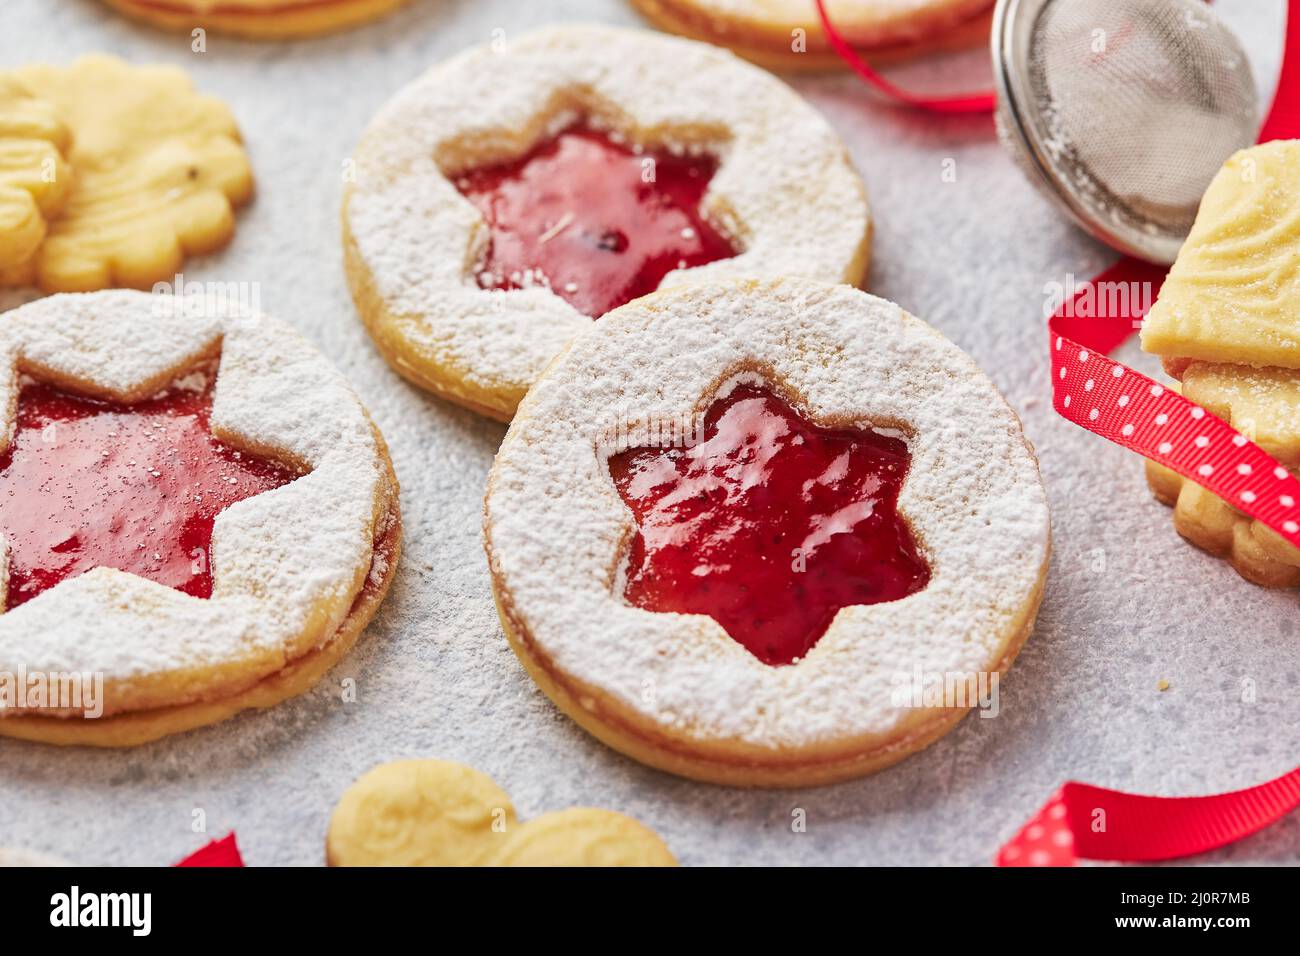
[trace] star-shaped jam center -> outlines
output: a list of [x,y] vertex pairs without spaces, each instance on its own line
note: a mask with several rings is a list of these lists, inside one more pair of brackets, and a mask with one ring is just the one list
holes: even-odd
[[492,290],[545,286],[593,319],[633,299],[654,291],[669,272],[735,256],[731,243],[702,217],[699,206],[717,165],[710,156],[637,149],[595,130],[577,125],[545,141],[517,161],[468,172],[457,179],[457,187],[480,211],[491,230],[490,244],[477,269],[479,286]]
[[691,447],[635,448],[609,457],[609,474],[639,526],[630,546],[625,597],[632,605],[654,611],[708,614],[735,640],[768,665],[790,664],[802,658],[820,639],[841,607],[894,601],[925,588],[931,572],[896,504],[911,461],[906,441],[863,428],[827,428],[810,423],[771,390],[742,383],[706,410],[702,431]]
[[297,475],[283,467],[226,446],[212,435],[209,425],[214,368],[206,368],[185,376],[159,395],[128,405],[86,397],[42,383],[25,383],[19,394],[14,438],[0,457],[0,530],[9,545],[9,571],[6,609],[13,609],[64,580],[101,566],[115,567],[204,599],[211,595],[210,546],[215,516],[236,502],[288,483]]

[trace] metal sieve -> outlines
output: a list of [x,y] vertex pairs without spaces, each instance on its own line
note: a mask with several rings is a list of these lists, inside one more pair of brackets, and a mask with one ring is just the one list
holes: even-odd
[[1201,197],[1213,176],[1232,153],[1255,142],[1260,103],[1249,62],[1236,39],[1201,0],[998,0],[991,39],[997,90],[996,120],[999,134],[1032,180],[1083,229],[1121,251],[1154,262],[1172,263],[1191,226]]

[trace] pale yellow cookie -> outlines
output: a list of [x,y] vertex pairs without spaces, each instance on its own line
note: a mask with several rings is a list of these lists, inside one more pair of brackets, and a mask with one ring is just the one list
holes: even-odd
[[49,226],[47,237],[25,269],[5,278],[11,284],[34,282],[47,291],[89,291],[114,286],[146,288],[172,277],[180,269],[185,256],[209,252],[223,246],[234,233],[233,207],[251,199],[253,184],[251,172],[231,111],[218,99],[196,93],[184,71],[170,66],[133,66],[113,57],[86,56],[67,67],[34,65],[12,71],[8,77],[51,106],[70,132],[73,141],[67,155],[75,176],[61,216]]
[[487,775],[467,766],[442,760],[407,760],[380,765],[364,774],[342,796],[332,815],[326,841],[327,864],[334,866],[481,866],[518,823],[508,796]]
[[637,867],[652,866],[676,866],[676,859],[660,837],[638,821],[613,811],[589,808],[574,808],[542,815],[512,832],[501,847],[488,861],[488,865],[503,866]]
[[486,775],[465,765],[441,760],[420,759],[388,763],[368,771],[345,792],[332,814],[326,841],[326,860],[330,866],[674,866],[677,862],[661,839],[639,822],[609,810],[578,808],[545,814],[520,826],[508,796]]
[[1223,418],[1289,468],[1300,468],[1300,370],[1193,362],[1182,373],[1182,393],[1198,405]]
[[109,5],[133,17],[164,28],[186,30],[201,28],[257,39],[280,39],[318,35],[345,29],[376,19],[405,4],[409,0],[103,0]]
[[5,284],[7,275],[17,276],[29,269],[28,264],[45,239],[48,222],[62,210],[71,182],[70,170],[63,155],[69,144],[69,135],[52,104],[35,96],[12,76],[0,74],[0,284]]
[[[1174,526],[1183,537],[1209,553],[1226,557],[1243,577],[1262,586],[1279,588],[1300,586],[1300,552],[1264,523],[1254,520],[1194,482],[1157,463],[1146,462],[1147,481],[1157,500],[1174,507]],[[1183,372],[1182,394],[1193,402],[1229,422],[1293,471],[1300,467],[1300,372],[1273,368],[1254,368],[1193,362]]]
[[1203,197],[1195,223],[1144,323],[1141,335],[1142,348],[1167,360],[1167,367],[1178,370],[1168,359],[1195,359],[1209,362],[1300,368],[1300,139],[1269,142],[1235,153],[1218,173]]
[[[648,21],[669,32],[726,47],[740,56],[772,69],[798,71],[844,68],[845,62],[833,51],[811,0],[630,0]],[[992,0],[827,0],[828,16],[838,32],[874,65],[903,61],[930,54],[969,48],[988,41],[991,23]]]

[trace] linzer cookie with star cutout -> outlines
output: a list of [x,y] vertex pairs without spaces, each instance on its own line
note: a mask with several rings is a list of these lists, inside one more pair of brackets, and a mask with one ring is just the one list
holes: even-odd
[[485,541],[502,627],[525,668],[557,705],[602,741],[648,764],[689,777],[737,785],[802,786],[844,779],[886,767],[945,734],[977,701],[915,693],[920,683],[986,687],[1009,667],[1034,625],[1051,545],[1047,503],[1037,464],[1016,417],[988,378],[956,346],[894,304],[842,286],[788,278],[714,282],[666,289],[616,309],[570,345],[523,401],[493,467],[485,504]]
[[567,342],[615,307],[663,287],[726,277],[793,275],[858,285],[867,271],[870,221],[862,184],[840,140],[819,114],[780,81],[721,50],[698,43],[619,29],[574,26],[551,28],[468,51],[431,70],[398,94],[375,118],[358,147],[343,207],[346,270],[360,315],[382,354],[399,373],[423,388],[491,417],[508,421],[525,392]]
[[11,311],[0,328],[0,630],[0,673],[13,676],[0,703],[0,734],[69,745],[128,746],[223,719],[247,708],[268,707],[308,688],[351,647],[387,592],[400,550],[401,529],[396,482],[383,440],[349,386],[316,351],[286,325],[226,300],[120,291],[51,297]]

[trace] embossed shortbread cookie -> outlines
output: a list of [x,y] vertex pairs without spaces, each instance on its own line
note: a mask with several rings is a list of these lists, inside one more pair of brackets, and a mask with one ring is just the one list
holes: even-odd
[[397,95],[376,117],[362,139],[343,210],[346,267],[359,312],[383,355],[400,374],[432,392],[498,419],[509,420],[522,395],[565,344],[607,310],[656,288],[726,277],[791,274],[856,284],[865,276],[870,219],[862,187],[836,134],[814,110],[781,82],[724,51],[686,40],[594,26],[553,27],[466,52],[433,69]]
[[31,261],[45,238],[49,221],[61,212],[70,184],[69,169],[63,154],[69,143],[68,132],[52,104],[34,95],[11,75],[0,73],[0,285],[30,270]]
[[[630,0],[650,22],[670,32],[727,47],[739,55],[773,69],[814,70],[842,67],[844,63],[834,52],[826,36],[812,0]],[[891,62],[933,53],[976,46],[989,40],[991,0],[826,0],[827,13],[838,32],[861,53],[874,62]]]
[[[1294,472],[1300,467],[1300,140],[1265,142],[1233,155],[1214,179],[1202,200],[1196,222],[1142,328],[1142,348],[1160,355],[1168,372],[1181,379],[1185,397],[1229,422]],[[1160,465],[1147,462],[1147,479],[1158,499],[1175,506],[1174,525],[1184,537],[1211,553],[1226,556],[1243,577],[1267,587],[1300,586],[1300,553],[1275,532],[1204,489]]]
[[115,286],[145,288],[169,279],[180,269],[184,256],[214,251],[232,238],[234,227],[232,207],[250,200],[254,182],[231,112],[218,99],[196,93],[184,71],[170,66],[133,66],[113,57],[85,56],[69,66],[31,65],[11,71],[6,77],[49,105],[72,137],[66,156],[72,168],[72,183],[60,216],[49,224],[45,240],[22,268],[4,278],[10,284],[36,284],[47,291],[90,291]]
[[[1146,464],[1147,481],[1158,500],[1174,507],[1174,525],[1181,535],[1205,551],[1226,557],[1243,577],[1262,586],[1283,588],[1300,586],[1300,552],[1265,524],[1253,519],[1195,483],[1150,460]],[[1295,473],[1300,467],[1300,371],[1272,368],[1256,368],[1195,362],[1185,368],[1181,390],[1188,399],[1232,424]]]
[[1032,628],[1043,590],[1050,545],[1049,511],[1037,464],[1015,415],[981,370],[953,344],[896,305],[850,288],[794,279],[705,282],[665,290],[619,308],[570,345],[524,400],[494,463],[485,503],[485,544],[503,630],[528,672],[557,705],[602,741],[643,762],[685,776],[737,785],[804,786],[840,780],[885,768],[949,731],[1012,662]]
[[343,794],[331,818],[326,843],[327,863],[332,866],[674,866],[676,861],[661,839],[638,821],[608,810],[577,808],[549,813],[521,825],[507,795],[485,774],[461,764],[437,760],[406,760],[381,765],[364,774]]
[[67,744],[126,746],[220,720],[248,707],[268,707],[311,686],[351,646],[387,592],[400,550],[401,528],[395,479],[383,441],[346,381],[289,326],[229,302],[124,291],[49,297],[8,312],[0,328],[0,674],[0,735]]
[[111,6],[138,19],[169,29],[191,30],[201,28],[252,38],[277,39],[318,35],[352,27],[380,17],[405,4],[410,0],[104,0]]
[[1245,365],[1300,368],[1300,140],[1278,140],[1234,153],[1215,177],[1203,197],[1195,223],[1144,322],[1141,334],[1142,349],[1160,356],[1173,373],[1179,374],[1178,362],[1188,360]]

